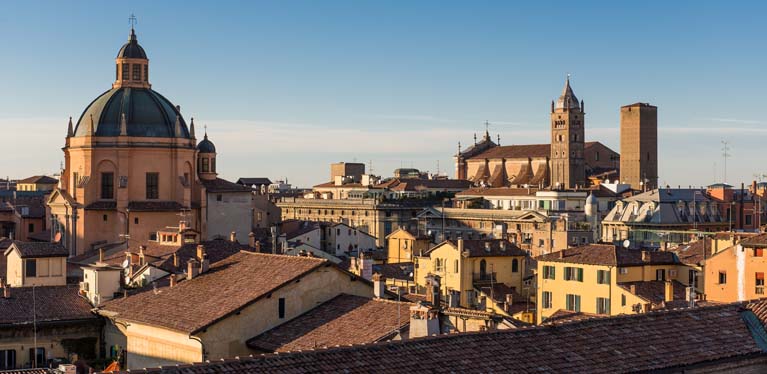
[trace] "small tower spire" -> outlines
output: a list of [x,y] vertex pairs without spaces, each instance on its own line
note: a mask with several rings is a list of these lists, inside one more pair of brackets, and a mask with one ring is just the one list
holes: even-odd
[[69,118],[67,136],[68,138],[73,136],[74,135],[73,130],[72,117],[70,116]]
[[497,145],[499,146],[501,145],[500,140],[500,134],[497,134]]
[[461,156],[461,144],[459,140],[458,145],[458,156]]
[[176,117],[175,126],[175,131],[176,137],[182,137],[183,135],[181,127],[180,117],[177,113]]
[[474,134],[474,143],[476,146],[477,142],[477,137],[475,132]]
[[89,121],[88,130],[86,135],[88,135],[93,136],[95,133],[95,126],[92,113],[89,116]]
[[194,139],[196,138],[195,136],[194,123],[194,119],[192,116],[190,124],[190,137]]
[[127,136],[127,123],[125,113],[121,113],[120,130],[120,136]]

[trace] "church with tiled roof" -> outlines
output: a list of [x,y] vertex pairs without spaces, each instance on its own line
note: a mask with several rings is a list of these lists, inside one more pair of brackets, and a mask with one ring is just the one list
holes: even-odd
[[500,136],[495,143],[487,130],[482,138],[478,141],[475,135],[474,144],[462,150],[459,142],[458,152],[455,156],[457,179],[468,179],[481,186],[496,187],[513,187],[534,186],[544,188],[548,187],[566,189],[589,187],[590,177],[618,175],[619,161],[619,154],[599,142],[585,142],[585,124],[584,101],[579,102],[572,89],[568,76],[561,96],[551,103],[551,144],[500,145]]

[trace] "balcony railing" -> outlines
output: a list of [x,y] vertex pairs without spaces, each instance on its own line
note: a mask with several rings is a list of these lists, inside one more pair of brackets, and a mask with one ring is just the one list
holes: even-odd
[[473,277],[472,278],[474,282],[496,282],[496,273],[494,272],[488,272],[484,273],[473,273]]

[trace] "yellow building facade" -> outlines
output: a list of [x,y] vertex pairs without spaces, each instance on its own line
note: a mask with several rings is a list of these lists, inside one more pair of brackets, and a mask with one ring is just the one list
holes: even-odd
[[537,257],[538,265],[536,277],[537,290],[536,307],[536,320],[540,323],[560,311],[610,316],[646,312],[656,307],[662,302],[670,302],[684,298],[684,288],[687,284],[689,267],[679,262],[672,252],[651,252],[630,250],[609,245],[589,245],[560,251]]
[[387,245],[387,263],[391,263],[412,262],[414,257],[424,253],[429,249],[431,242],[429,237],[415,235],[403,228],[399,228],[386,237]]
[[[445,296],[445,301],[455,297],[457,301],[453,305],[467,308],[476,307],[480,304],[478,297],[482,286],[503,285],[514,291],[521,292],[526,269],[526,252],[520,249],[512,243],[506,240],[497,239],[479,240],[465,240],[459,239],[455,241],[448,240],[439,244],[415,259],[414,280],[416,284],[418,293],[424,293],[427,288],[427,276],[436,275],[440,277],[440,293]],[[485,305],[487,309],[495,309],[489,300]]]

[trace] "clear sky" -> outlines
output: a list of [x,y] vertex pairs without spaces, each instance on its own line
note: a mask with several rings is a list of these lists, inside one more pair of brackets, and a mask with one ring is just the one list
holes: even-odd
[[219,175],[232,180],[242,176],[288,177],[291,183],[306,186],[327,181],[331,161],[372,162],[374,174],[388,176],[399,166],[454,173],[453,155],[459,141],[468,146],[489,120],[494,139],[498,132],[504,145],[549,142],[549,103],[559,95],[568,71],[576,95],[585,101],[587,140],[598,140],[619,151],[619,106],[641,101],[659,106],[660,182],[672,185],[704,185],[723,178],[722,139],[731,142],[726,175],[729,183],[751,182],[755,174],[767,173],[764,154],[767,141],[767,42],[766,2],[651,1],[633,2],[546,1],[523,4],[507,1],[273,1],[121,1],[0,2],[0,36],[2,40],[0,108],[4,157],[0,157],[0,176],[22,177],[58,171],[68,116],[78,118],[88,103],[112,85],[115,56],[129,34],[128,15],[136,13],[138,39],[150,58],[152,87],[181,107],[185,118],[195,117],[196,126],[206,125],[219,153]]

